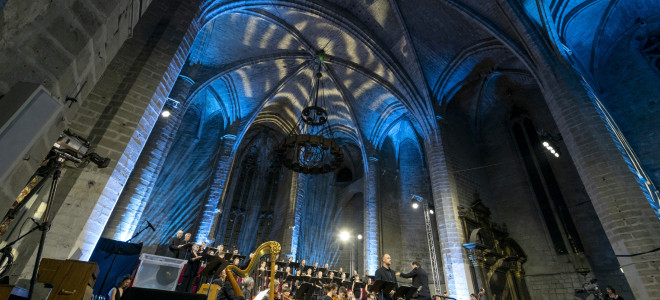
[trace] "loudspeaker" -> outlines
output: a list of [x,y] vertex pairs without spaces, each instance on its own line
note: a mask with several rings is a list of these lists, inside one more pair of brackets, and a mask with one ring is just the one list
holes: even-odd
[[122,296],[121,300],[142,300],[147,299],[170,300],[206,300],[206,294],[196,294],[179,292],[171,291],[167,291],[135,287],[129,287]]

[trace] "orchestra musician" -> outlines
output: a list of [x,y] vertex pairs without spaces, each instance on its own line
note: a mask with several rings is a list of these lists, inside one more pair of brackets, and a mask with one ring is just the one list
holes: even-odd
[[334,297],[337,291],[338,286],[334,283],[324,284],[325,295],[318,299],[321,300],[334,300]]
[[347,295],[348,293],[346,288],[342,286],[338,288],[338,293],[335,300],[347,300]]
[[245,298],[245,299],[250,300],[252,299],[252,296],[255,284],[253,278],[249,277],[242,279],[241,286],[241,290]]
[[237,295],[234,291],[230,281],[227,278],[226,270],[223,269],[220,274],[219,280],[222,284],[222,286],[219,292],[218,299],[219,300],[245,300],[245,298]]
[[282,285],[282,287],[280,295],[280,299],[283,300],[293,300],[293,296],[291,294],[291,287],[287,284],[286,283]]

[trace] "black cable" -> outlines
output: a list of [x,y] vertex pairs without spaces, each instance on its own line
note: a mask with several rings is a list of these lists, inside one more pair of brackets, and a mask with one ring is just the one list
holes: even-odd
[[617,257],[633,257],[646,254],[651,253],[658,251],[660,251],[660,247],[644,252],[637,253],[633,254],[621,255],[614,255]]

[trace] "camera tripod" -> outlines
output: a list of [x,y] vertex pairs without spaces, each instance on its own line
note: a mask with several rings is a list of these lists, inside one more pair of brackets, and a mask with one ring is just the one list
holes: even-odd
[[61,168],[64,163],[69,160],[79,162],[81,161],[73,156],[57,149],[52,149],[48,157],[41,166],[37,170],[19,196],[2,222],[2,229],[0,234],[4,234],[9,224],[15,217],[17,213],[25,204],[25,199],[28,200],[39,192],[49,178],[53,178],[51,184],[46,204],[46,208],[40,221],[32,219],[36,224],[31,230],[21,235],[1,249],[2,258],[0,258],[0,262],[5,263],[3,273],[7,272],[13,263],[12,246],[24,237],[37,230],[41,231],[41,235],[29,289],[28,300],[31,300],[34,292],[34,287],[37,280],[37,275],[47,233],[51,226],[50,213],[61,172]]

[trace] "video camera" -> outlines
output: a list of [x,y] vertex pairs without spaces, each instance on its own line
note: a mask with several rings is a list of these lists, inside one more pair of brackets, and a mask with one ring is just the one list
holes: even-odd
[[91,162],[97,165],[98,168],[107,168],[110,162],[110,158],[100,156],[100,155],[94,152],[89,153],[90,145],[89,141],[67,130],[65,130],[60,136],[60,138],[54,144],[52,150],[64,154],[67,158],[69,160],[79,163]]

